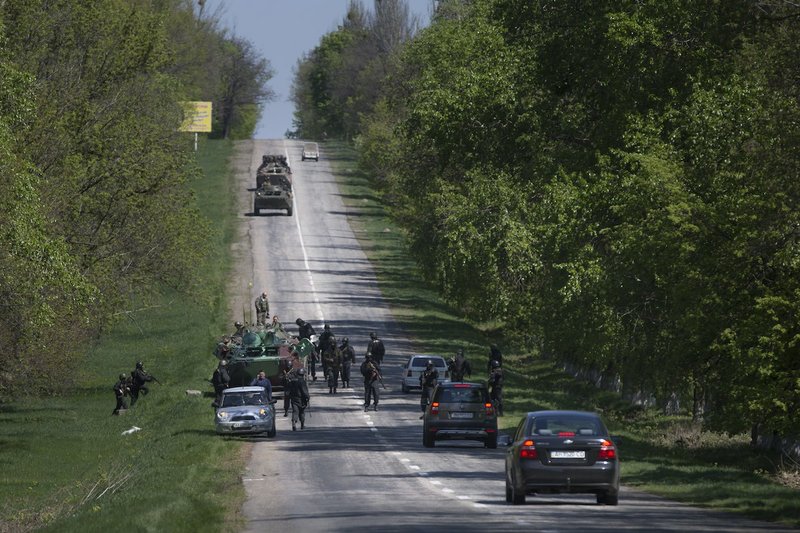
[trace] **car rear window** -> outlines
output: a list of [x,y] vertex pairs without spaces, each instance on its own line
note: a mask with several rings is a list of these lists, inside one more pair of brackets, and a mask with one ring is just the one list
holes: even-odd
[[547,415],[536,417],[531,419],[527,433],[530,435],[555,436],[566,434],[572,436],[604,436],[606,432],[602,424],[598,418],[578,415]]
[[[428,358],[414,358],[411,362],[412,368],[425,368],[427,365]],[[435,367],[440,368],[445,368],[446,366],[444,360],[440,358],[430,358],[433,362]]]
[[443,388],[439,387],[434,401],[442,403],[484,403],[488,402],[488,394],[485,388],[473,387],[453,388],[449,387]]

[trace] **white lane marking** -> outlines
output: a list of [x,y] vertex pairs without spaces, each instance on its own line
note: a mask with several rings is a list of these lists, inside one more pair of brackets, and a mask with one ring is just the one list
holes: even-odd
[[420,467],[416,465],[408,465],[409,467],[410,468],[414,470],[420,470]]
[[402,454],[402,452],[398,451],[394,451],[390,452],[390,454],[398,456],[401,456]]
[[[324,323],[325,321],[320,302],[318,297],[309,263],[308,256],[304,242],[299,213],[297,209],[296,195],[293,195],[293,217],[296,224],[300,246],[304,260],[304,264],[307,274],[314,302],[320,321]],[[287,162],[291,168],[292,165],[289,156],[288,149],[284,139],[283,144]]]
[[374,432],[377,432],[378,430],[378,429],[374,427],[370,427],[369,429]]
[[471,499],[467,496],[463,496],[464,495],[456,497],[460,500],[467,500]]
[[241,480],[246,481],[266,481],[266,478],[244,478]]
[[442,492],[449,493],[453,493],[454,491],[453,489],[445,488],[444,489],[443,487]]
[[423,476],[427,476],[430,474],[427,472],[418,472],[418,475]]
[[442,483],[441,481],[437,480],[430,480],[431,483],[435,485],[441,485]]
[[368,420],[365,422],[369,425],[374,425],[374,422],[370,420]]
[[406,463],[410,462],[410,459],[408,458],[401,458],[400,461]]
[[477,503],[473,503],[473,507],[480,509],[484,509],[486,506],[483,504]]

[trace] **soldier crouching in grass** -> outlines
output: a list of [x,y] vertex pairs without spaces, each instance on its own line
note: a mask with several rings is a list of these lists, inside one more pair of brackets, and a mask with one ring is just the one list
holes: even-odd
[[114,415],[119,415],[120,411],[125,411],[128,407],[124,397],[129,394],[129,384],[127,374],[121,373],[118,380],[113,387],[116,399],[116,406],[112,413]]

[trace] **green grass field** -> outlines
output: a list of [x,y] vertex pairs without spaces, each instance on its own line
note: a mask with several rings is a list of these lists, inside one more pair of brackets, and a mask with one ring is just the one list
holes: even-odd
[[[158,305],[118,324],[93,347],[79,371],[76,390],[69,396],[25,399],[0,406],[0,442],[3,474],[0,486],[0,531],[16,531],[37,528],[56,531],[218,531],[237,528],[237,503],[245,496],[238,476],[243,468],[242,442],[218,438],[214,433],[211,397],[187,397],[185,389],[211,390],[205,381],[214,370],[213,339],[228,328],[223,288],[235,212],[232,202],[219,202],[219,198],[232,198],[227,161],[234,146],[227,141],[202,142],[198,157],[205,176],[193,184],[202,212],[216,223],[212,243],[214,255],[204,269],[206,291],[193,300],[178,294],[167,294]],[[150,385],[151,392],[123,416],[110,416],[115,403],[111,387],[121,372],[130,372],[139,359],[162,383]],[[134,425],[142,429],[126,436],[121,433]]]
[[496,324],[472,324],[455,309],[442,303],[434,289],[423,281],[406,250],[401,231],[387,216],[379,194],[358,170],[354,151],[344,143],[325,143],[324,153],[334,166],[345,202],[355,212],[350,221],[376,271],[383,294],[392,307],[393,315],[414,340],[419,350],[449,356],[463,346],[479,378],[485,378],[490,343],[497,343],[504,352],[507,370],[505,391],[506,407],[501,427],[507,430],[514,428],[525,412],[541,409],[577,409],[601,412],[613,434],[621,436],[622,479],[624,484],[655,494],[700,506],[741,513],[750,517],[800,526],[800,491],[777,483],[775,477],[780,460],[776,454],[751,449],[746,435],[726,436],[695,430],[686,418],[662,416],[655,412],[633,408],[616,395],[576,381],[552,364],[504,342]]

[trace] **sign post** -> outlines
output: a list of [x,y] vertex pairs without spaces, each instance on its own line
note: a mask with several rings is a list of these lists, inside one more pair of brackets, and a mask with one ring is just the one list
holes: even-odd
[[181,102],[184,110],[184,120],[178,131],[194,132],[194,150],[197,151],[198,147],[198,132],[205,132],[207,133],[212,131],[212,102],[196,101],[189,101],[185,102]]

